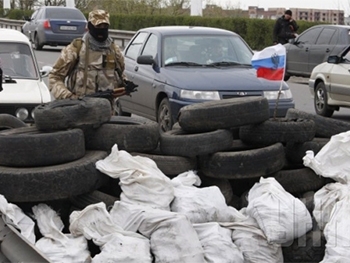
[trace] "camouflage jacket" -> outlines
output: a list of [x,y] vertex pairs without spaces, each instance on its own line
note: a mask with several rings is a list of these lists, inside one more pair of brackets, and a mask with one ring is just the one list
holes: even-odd
[[[94,51],[89,48],[89,55],[86,57],[86,44],[82,40],[79,54],[78,55],[79,47],[77,47],[75,40],[63,49],[60,56],[55,63],[52,70],[49,75],[49,88],[53,96],[57,99],[62,99],[69,98],[74,94],[80,96],[93,93],[100,90],[104,90],[116,88],[122,86],[122,80],[115,69],[117,68],[122,74],[122,78],[126,79],[124,72],[125,65],[124,62],[124,58],[119,48],[116,44],[112,43],[109,49],[101,51]],[[87,69],[86,86],[84,89],[84,82],[85,66],[87,63]],[[88,56],[88,63],[85,61]]]

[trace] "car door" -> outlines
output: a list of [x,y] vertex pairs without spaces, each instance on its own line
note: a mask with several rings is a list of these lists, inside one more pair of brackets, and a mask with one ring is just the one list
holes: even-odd
[[[148,32],[138,32],[135,36],[130,42],[125,49],[124,53],[125,63],[125,70],[124,72],[127,78],[132,81],[139,85],[138,90],[142,88],[138,82],[138,75],[137,77],[134,69],[137,65],[137,58],[141,52],[143,46],[149,34]],[[127,96],[123,96],[119,98],[119,100],[122,106],[123,110],[127,112],[134,113],[134,104],[133,100],[135,96],[133,95],[139,92],[132,93],[132,97]]]
[[37,16],[40,9],[39,9],[35,11],[30,18],[30,20],[26,26],[26,32],[24,32],[28,37],[31,42],[33,40],[32,35],[32,33],[35,27],[34,26],[34,21]]
[[336,28],[329,28],[325,27],[321,32],[318,38],[317,39],[315,44],[311,44],[309,48],[308,65],[307,71],[311,76],[311,73],[314,67],[321,63],[326,61],[329,55],[334,48],[336,44],[336,40],[338,37],[338,32]]
[[[142,116],[147,116],[148,118],[156,120],[156,106],[154,93],[156,88],[154,82],[156,71],[154,70],[152,65],[146,65],[136,64],[134,68],[133,68],[135,76],[134,80],[140,87],[133,98],[134,108],[135,113]],[[158,36],[154,34],[150,34],[148,37],[140,55],[151,55],[155,59],[157,58],[158,42]]]
[[310,47],[315,44],[318,37],[322,30],[322,27],[315,27],[309,29],[301,34],[295,41],[293,44],[287,44],[287,62],[286,60],[287,68],[287,72],[292,75],[296,74],[299,75],[303,75],[307,74],[308,70]]
[[329,76],[330,76],[329,80],[331,84],[330,87],[330,97],[334,100],[342,101],[348,103],[349,106],[350,100],[350,52],[349,52],[344,56],[343,57],[343,62],[338,64],[334,64],[334,65],[331,70]]

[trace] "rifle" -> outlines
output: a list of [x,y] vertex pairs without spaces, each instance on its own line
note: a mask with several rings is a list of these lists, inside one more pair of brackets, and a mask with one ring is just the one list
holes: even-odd
[[108,89],[104,91],[100,91],[90,94],[84,96],[89,97],[95,97],[109,99],[109,100],[114,99],[114,94],[120,92],[122,92],[124,88],[125,89],[126,95],[131,96],[132,91],[133,92],[136,92],[137,90],[138,85],[131,81],[125,80],[124,79],[123,85],[124,83],[124,87],[115,89]]

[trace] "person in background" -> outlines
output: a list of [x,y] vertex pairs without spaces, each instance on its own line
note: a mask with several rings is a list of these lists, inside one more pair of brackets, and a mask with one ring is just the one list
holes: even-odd
[[103,10],[94,10],[89,13],[88,22],[88,32],[80,39],[75,39],[67,46],[63,48],[59,57],[53,66],[53,68],[49,75],[49,88],[51,92],[56,99],[65,99],[69,98],[74,99],[87,95],[102,91],[113,90],[112,97],[110,99],[112,107],[114,107],[114,100],[118,97],[122,96],[126,94],[125,87],[129,82],[124,74],[125,65],[124,58],[120,49],[109,36],[108,32],[110,23],[109,18],[109,13]]
[[273,33],[273,43],[276,44],[281,43],[279,44],[284,44],[289,42],[289,40],[294,38],[297,36],[296,31],[298,30],[298,26],[296,22],[292,17],[292,11],[290,10],[286,10],[284,14],[279,18],[277,20],[274,26]]

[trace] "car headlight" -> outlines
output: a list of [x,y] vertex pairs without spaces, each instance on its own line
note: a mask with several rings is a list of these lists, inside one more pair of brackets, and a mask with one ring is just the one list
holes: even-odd
[[215,91],[201,91],[185,90],[181,90],[180,93],[180,98],[184,99],[199,100],[220,100],[219,92]]
[[[279,91],[264,91],[263,93],[265,98],[267,98],[269,100],[277,100],[278,95]],[[286,90],[282,90],[280,95],[279,99],[292,99],[292,94],[290,89]]]
[[17,118],[23,121],[27,119],[29,115],[29,113],[27,109],[25,108],[21,108],[17,109],[15,113]]

